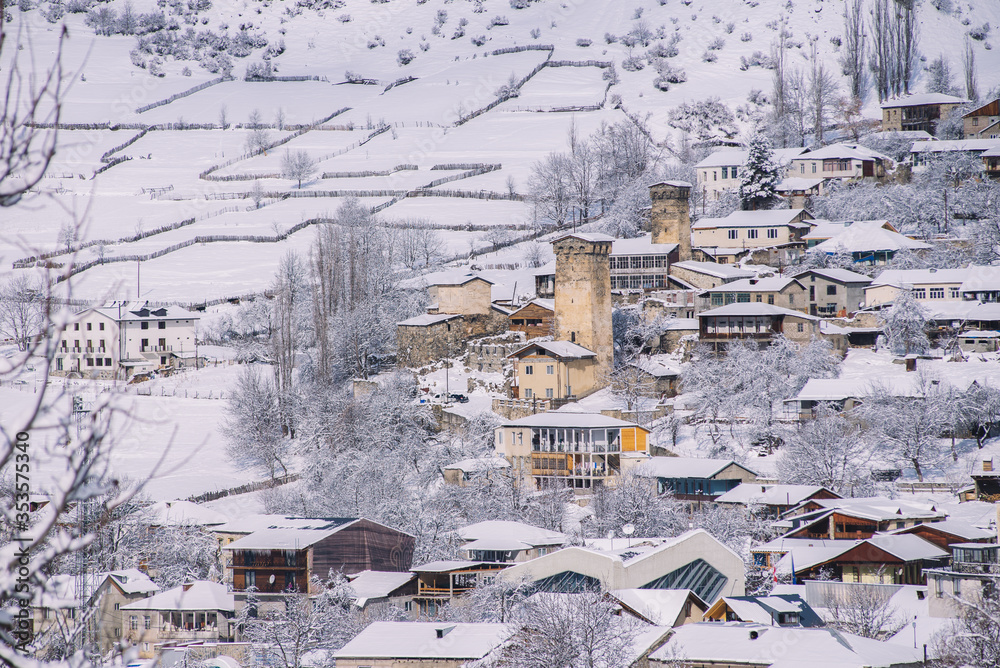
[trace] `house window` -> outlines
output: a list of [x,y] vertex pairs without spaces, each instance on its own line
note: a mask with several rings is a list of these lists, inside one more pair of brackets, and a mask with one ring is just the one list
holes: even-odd
[[529,399],[533,398],[533,392],[531,388],[526,388],[525,391],[525,399]]
[[88,323],[90,322],[86,323],[86,329],[87,331],[91,331],[92,329],[92,323]]
[[86,366],[90,367],[94,365],[93,362],[93,358],[85,358]]
[[80,327],[79,328],[79,323],[74,323],[74,329],[75,331],[79,331]]
[[770,305],[774,305],[774,295],[772,294],[770,295],[768,295],[768,304]]
[[813,162],[812,164],[811,162],[812,168],[811,170],[813,174],[817,172],[817,163]]
[[165,321],[161,321],[159,322],[158,323],[158,328],[161,329],[166,329],[166,323]]
[[108,357],[109,358],[105,358],[105,366],[111,366],[112,364],[112,358]]
[[978,117],[973,117],[972,120],[972,126],[978,126]]
[[144,617],[144,629],[146,630],[150,630],[151,628],[151,617],[147,615],[145,616]]
[[549,375],[553,375],[554,373],[554,365],[547,365],[546,368],[546,374]]
[[734,240],[738,238],[738,230],[732,229],[728,231],[728,237],[730,240]]
[[722,178],[727,180],[728,176],[728,167],[723,166],[725,167],[722,167]]
[[144,330],[149,328],[149,322],[145,321],[142,321],[140,325],[140,328]]
[[929,293],[930,299],[944,299],[944,287],[940,288],[930,288]]
[[731,166],[731,177],[734,179],[738,178],[738,168],[737,166],[733,166],[732,168]]
[[837,294],[837,287],[834,285],[828,285],[826,289],[826,293],[828,296]]
[[553,398],[554,396],[554,392],[553,388],[546,388],[545,392],[546,398]]
[[138,617],[135,615],[131,615],[130,618],[130,630],[138,630]]
[[141,339],[141,346],[144,352],[149,346],[148,339]]
[[798,323],[797,324],[797,331],[800,333],[804,332],[804,323],[800,323],[802,322]]
[[713,181],[717,181],[718,179],[718,174],[717,172],[713,170]]
[[800,173],[804,174],[805,172],[805,163],[800,163]]
[[723,295],[720,293],[716,293],[711,295],[711,304],[714,306],[723,306]]
[[954,596],[959,597],[961,596],[961,578],[955,578],[952,582],[953,586],[953,590]]
[[762,302],[762,296],[761,294],[757,294],[756,297],[756,302]]
[[525,365],[524,367],[524,371],[525,375],[533,375],[533,366],[531,365]]
[[914,299],[926,299],[926,288],[916,288],[912,290]]
[[116,638],[120,638],[121,636],[121,629],[119,628],[115,628],[115,636]]
[[737,303],[750,303],[750,297],[749,293],[737,293]]
[[795,296],[794,294],[790,294],[789,297],[789,304],[793,306],[794,306],[795,302]]
[[101,322],[100,324],[99,322],[99,329],[100,331],[104,331],[105,327],[105,323]]
[[778,230],[776,229],[768,229],[767,232],[767,238],[771,239],[775,239],[778,238]]
[[103,366],[103,358],[95,358],[96,366]]
[[62,372],[63,368],[63,357],[62,359],[61,357],[56,359],[57,370]]
[[747,231],[747,237],[750,239],[754,239],[758,238],[758,230],[756,229],[751,229]]
[[958,288],[952,287],[948,290],[950,290],[950,298],[953,299],[958,299],[960,296],[960,289]]
[[942,579],[938,578],[934,578],[935,592],[935,597],[939,598],[943,597],[943,586]]

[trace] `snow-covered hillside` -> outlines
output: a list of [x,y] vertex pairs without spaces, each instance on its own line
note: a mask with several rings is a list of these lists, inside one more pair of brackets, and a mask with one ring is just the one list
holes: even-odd
[[[448,256],[488,245],[480,226],[525,227],[533,222],[522,196],[529,186],[531,165],[552,150],[565,150],[571,127],[584,138],[601,124],[641,118],[657,142],[677,147],[680,136],[666,121],[671,107],[716,96],[735,111],[753,90],[770,91],[771,70],[741,64],[768,53],[783,21],[791,35],[790,66],[806,68],[811,43],[837,76],[844,2],[756,0],[644,0],[628,3],[599,0],[435,0],[172,3],[160,0],[165,19],[177,26],[146,35],[96,36],[81,12],[64,15],[70,36],[65,45],[68,89],[60,121],[98,126],[62,130],[56,157],[33,202],[0,214],[5,218],[0,260],[8,272],[15,261],[64,247],[67,227],[74,219],[84,225],[75,242],[77,264],[105,260],[76,276],[76,297],[135,297],[135,259],[142,260],[144,297],[167,301],[198,301],[257,291],[267,286],[278,259],[289,249],[304,251],[313,237],[309,227],[289,228],[335,211],[346,194],[356,194],[388,219],[421,218],[443,231]],[[925,2],[919,4],[920,51],[928,61],[944,53],[957,71],[961,46],[969,27],[1000,26],[1000,3],[956,3],[948,14]],[[27,10],[11,9],[14,38],[26,49],[4,48],[4,59],[31,56],[40,70],[55,53],[59,29],[45,19],[48,3]],[[1000,83],[1000,56],[990,32],[974,43],[982,92]],[[316,175],[301,185],[278,176],[284,151],[306,151],[317,163]],[[257,110],[270,142],[293,138],[263,155],[245,156],[251,113]],[[150,0],[115,0],[94,7],[142,16],[162,10]],[[659,91],[651,50],[687,79]],[[232,79],[150,108],[146,107],[219,78],[223,51],[230,55]],[[243,81],[248,66],[264,67],[267,62],[278,77],[316,77],[306,81]],[[499,99],[501,86],[521,82],[520,95],[475,115]],[[261,209],[245,196],[257,182],[266,195]],[[417,188],[450,192],[451,196],[405,197]],[[225,34],[231,46],[203,46]],[[868,99],[866,113],[877,117],[877,100]],[[348,73],[369,83],[344,83]],[[210,129],[176,129],[193,123]],[[251,235],[257,243],[231,239]],[[632,72],[626,62],[644,64]],[[94,238],[104,243],[79,247]],[[431,186],[444,176],[455,180]]]

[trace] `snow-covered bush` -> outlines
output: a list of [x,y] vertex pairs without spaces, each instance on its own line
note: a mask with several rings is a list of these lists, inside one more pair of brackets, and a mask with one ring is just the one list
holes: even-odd
[[708,43],[707,49],[711,51],[715,51],[723,49],[725,45],[725,41],[721,36],[715,38]]
[[970,29],[968,33],[970,38],[974,40],[981,41],[985,40],[989,33],[991,28],[989,22],[985,22],[982,26]]
[[509,0],[510,7],[513,9],[524,9],[530,6],[532,0]]
[[703,53],[701,58],[703,62],[709,63],[713,63],[717,61],[718,57],[714,51],[709,51],[707,50]]
[[29,11],[34,8],[34,4],[33,4],[32,0],[18,0],[18,8],[20,12],[25,12]]
[[671,109],[668,115],[668,124],[673,127],[687,132],[699,140],[704,141],[719,139],[732,139],[738,132],[735,118],[729,108],[717,96],[696,102],[685,102]]
[[537,39],[541,36],[541,31],[538,27],[531,29],[530,34],[533,39]]
[[422,42],[418,45],[420,49],[420,50],[424,52],[428,51],[430,48],[430,44],[427,42]]
[[686,72],[681,68],[672,66],[670,63],[664,60],[660,60],[656,62],[656,68],[659,75],[665,82],[675,84],[687,81]]
[[397,55],[397,62],[400,66],[404,66],[408,64],[413,61],[416,56],[410,49],[400,49]]
[[61,4],[51,4],[41,12],[48,23],[57,23],[62,20],[65,11]]
[[622,69],[633,72],[642,70],[645,66],[643,59],[637,56],[630,56],[622,61]]
[[748,32],[745,32],[741,34],[740,38],[741,42],[748,42],[752,41],[752,33]]
[[618,41],[618,39],[613,33],[605,32],[604,39],[607,44],[612,44]]
[[741,64],[740,69],[744,71],[748,70],[751,67],[759,66],[765,69],[774,69],[774,64],[771,57],[759,50],[753,52],[749,58],[745,56],[740,57]]
[[146,60],[138,49],[134,49],[130,51],[130,58],[133,65],[140,68],[145,69],[146,67]]
[[475,46],[480,47],[486,43],[487,39],[485,35],[480,35],[478,36],[474,36],[470,39]]
[[727,34],[731,34],[734,32],[735,28],[735,23],[733,22],[728,22],[725,27],[725,31]]
[[509,20],[506,16],[498,15],[491,19],[490,23],[488,27],[490,29],[494,27],[501,26],[505,26],[509,25]]
[[190,68],[186,66],[182,69],[181,75],[182,73],[182,76],[188,77],[192,76],[192,72]]
[[588,47],[592,45],[592,40],[585,38],[578,38],[576,41],[576,46],[581,47]]
[[338,15],[337,20],[342,23],[347,23],[351,22],[352,18],[350,14],[345,14]]
[[65,5],[65,11],[69,13],[84,13],[88,12],[93,4],[93,0],[69,0]]
[[374,49],[385,45],[384,39],[378,35],[374,35],[371,39],[369,39],[366,45],[368,49]]

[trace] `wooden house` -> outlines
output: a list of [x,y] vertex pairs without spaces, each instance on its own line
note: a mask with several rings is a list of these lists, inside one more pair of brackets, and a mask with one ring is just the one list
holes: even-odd
[[963,115],[963,124],[964,138],[969,139],[989,138],[993,135],[1000,136],[1000,99],[995,99]]
[[676,457],[653,457],[650,461],[637,469],[637,475],[648,478],[655,479],[658,493],[673,493],[676,499],[686,500],[711,501],[745,482],[752,482],[758,480],[758,474],[732,460]]
[[512,313],[508,317],[510,331],[523,332],[528,339],[533,338],[553,335],[555,322],[555,308],[553,299],[535,299]]

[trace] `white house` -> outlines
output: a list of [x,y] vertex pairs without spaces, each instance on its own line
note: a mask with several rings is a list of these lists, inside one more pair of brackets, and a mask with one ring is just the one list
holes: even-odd
[[851,180],[866,178],[885,178],[887,169],[893,164],[891,158],[860,145],[834,144],[800,155],[791,160],[789,176],[815,178]]
[[199,316],[179,306],[154,307],[145,302],[123,302],[110,302],[79,312],[62,333],[55,355],[53,375],[67,376],[73,374],[97,378],[129,377],[135,374],[161,369],[196,366],[197,354],[197,337],[196,328]]
[[[727,148],[714,152],[696,165],[697,185],[698,190],[708,199],[717,200],[725,190],[735,190],[739,188],[742,172],[748,159],[748,150]],[[804,147],[774,149],[772,157],[774,161],[778,163],[781,169],[779,173],[783,176],[787,175],[788,162],[806,151]]]

